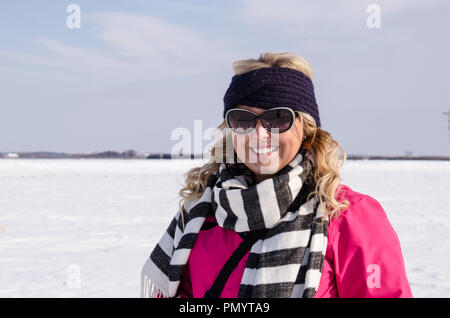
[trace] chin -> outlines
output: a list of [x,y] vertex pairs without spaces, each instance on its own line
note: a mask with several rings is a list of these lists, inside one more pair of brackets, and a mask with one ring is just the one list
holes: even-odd
[[276,162],[271,162],[266,164],[260,163],[262,164],[255,164],[255,163],[247,165],[249,166],[249,167],[254,173],[264,175],[271,175],[277,173],[279,170],[279,165],[278,161],[274,161]]

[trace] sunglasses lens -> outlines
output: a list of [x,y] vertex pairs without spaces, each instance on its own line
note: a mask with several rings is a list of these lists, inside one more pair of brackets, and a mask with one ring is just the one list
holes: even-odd
[[254,117],[251,113],[242,110],[236,109],[237,110],[232,110],[228,112],[227,119],[228,125],[234,130],[237,132],[243,133],[255,127],[255,115]]
[[287,109],[272,109],[274,110],[269,110],[264,113],[260,119],[263,123],[266,129],[278,129],[280,133],[285,131],[289,129],[293,123],[295,117],[291,111]]

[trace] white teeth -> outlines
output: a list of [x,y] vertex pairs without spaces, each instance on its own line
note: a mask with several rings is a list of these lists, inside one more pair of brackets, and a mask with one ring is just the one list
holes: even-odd
[[264,148],[257,149],[250,147],[250,149],[254,152],[258,154],[264,154],[278,150],[278,147]]

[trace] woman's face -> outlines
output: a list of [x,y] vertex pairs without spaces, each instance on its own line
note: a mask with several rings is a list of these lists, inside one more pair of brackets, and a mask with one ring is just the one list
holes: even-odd
[[[264,128],[258,119],[256,128],[247,134],[240,134],[232,133],[233,137],[233,146],[239,159],[251,170],[255,173],[257,183],[270,177],[286,166],[295,157],[299,150],[303,139],[303,123],[298,115],[291,129],[281,133],[272,133]],[[241,105],[236,107],[248,110],[258,115],[266,111],[265,109]]]

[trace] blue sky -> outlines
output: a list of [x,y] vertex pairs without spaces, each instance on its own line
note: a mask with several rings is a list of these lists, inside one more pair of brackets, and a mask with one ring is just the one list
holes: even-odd
[[[0,119],[0,152],[15,151],[48,151],[85,152],[134,149],[140,152],[170,151],[177,141],[171,140],[171,132],[179,126],[194,130],[194,120],[203,119],[203,128],[216,127],[222,120],[223,96],[233,74],[231,65],[234,60],[258,57],[260,53],[289,51],[302,55],[312,66],[316,93],[323,129],[328,130],[349,154],[403,155],[407,150],[419,155],[448,155],[447,120],[442,113],[450,108],[449,76],[450,72],[450,45],[448,39],[450,2],[443,0],[395,0],[371,1],[349,0],[302,0],[158,1],[131,0],[127,1],[28,1],[20,0],[0,3],[0,82],[1,86]],[[366,24],[367,5],[377,3],[381,9],[381,29],[369,29]],[[81,29],[67,29],[67,5],[77,3],[81,9]]]

